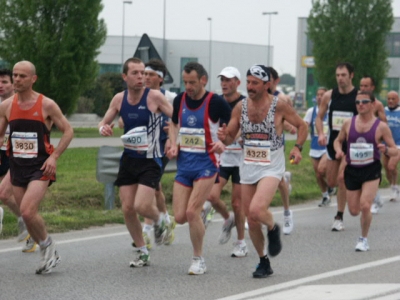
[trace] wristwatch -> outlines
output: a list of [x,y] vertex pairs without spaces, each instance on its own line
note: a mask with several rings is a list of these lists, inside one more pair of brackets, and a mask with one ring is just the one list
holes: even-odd
[[295,144],[294,146],[298,148],[301,153],[302,150],[303,148],[304,147],[299,144]]

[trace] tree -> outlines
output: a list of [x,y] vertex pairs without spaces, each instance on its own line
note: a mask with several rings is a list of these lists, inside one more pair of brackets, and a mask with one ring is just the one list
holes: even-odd
[[355,77],[353,81],[356,85],[364,74],[374,77],[376,81],[376,92],[379,92],[382,81],[385,77],[389,67],[387,59],[387,51],[385,45],[385,39],[391,28],[394,21],[391,4],[392,0],[313,0],[312,7],[308,20],[308,35],[313,44],[313,48],[312,53],[314,57],[316,66],[316,76],[321,85],[332,87],[336,85],[335,75],[335,68],[337,63],[342,62],[350,62],[355,68]]
[[285,73],[280,76],[280,84],[285,85],[294,86],[295,84],[295,77],[291,76],[293,75],[287,74]]
[[85,91],[83,94],[84,97],[88,99],[94,103],[94,107],[93,112],[100,116],[104,115],[108,108],[111,100],[114,95],[122,91],[126,88],[125,84],[120,73],[104,73],[98,77],[93,86]]
[[98,54],[98,48],[105,42],[106,30],[104,20],[99,20],[98,16],[104,7],[99,0],[0,0],[0,57],[11,65],[22,60],[29,60],[36,66],[38,78],[34,88],[38,91],[55,100],[66,115],[74,111],[78,97],[95,79],[98,73],[98,65],[95,59]]

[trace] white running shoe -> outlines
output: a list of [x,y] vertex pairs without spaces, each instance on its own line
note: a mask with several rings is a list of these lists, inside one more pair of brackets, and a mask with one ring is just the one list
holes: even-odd
[[319,207],[327,207],[329,206],[331,201],[329,196],[325,197],[324,196],[322,200],[321,203],[318,204]]
[[283,176],[284,180],[288,186],[289,196],[291,193],[292,189],[291,180],[291,176],[292,178],[291,172],[286,171]]
[[290,214],[287,216],[284,215],[284,223],[283,230],[282,230],[285,235],[290,235],[293,229],[294,224],[293,219],[293,214],[291,210],[289,210]]
[[377,214],[382,206],[383,206],[383,201],[381,199],[379,194],[377,193],[375,197],[372,206],[371,204],[371,209],[370,209],[372,214]]
[[231,254],[231,257],[243,257],[247,256],[248,251],[247,246],[245,242],[241,243],[237,241],[237,242],[234,243],[234,248]]
[[25,245],[22,248],[22,252],[26,253],[30,253],[35,252],[36,248],[37,248],[37,244],[36,243],[30,235],[29,237],[26,241]]
[[224,244],[228,242],[231,236],[231,232],[232,228],[236,225],[235,222],[234,214],[232,212],[229,214],[229,218],[224,222],[222,227],[222,231],[219,238],[219,242],[220,244]]
[[0,207],[0,234],[2,231],[3,223],[4,211],[2,207]]
[[61,260],[55,248],[55,242],[51,241],[50,245],[44,248],[40,248],[40,252],[42,257],[41,262],[39,266],[36,270],[36,274],[46,274],[51,272],[52,268],[56,267],[59,263]]
[[343,231],[344,229],[344,227],[343,220],[337,219],[335,219],[332,226],[332,231],[338,231],[336,232]]
[[150,253],[146,254],[141,251],[140,251],[136,259],[130,262],[130,267],[138,267],[149,266],[150,264]]
[[210,222],[207,218],[212,209],[212,207],[211,202],[207,201],[205,201],[205,203],[203,205],[203,209],[201,213],[201,217],[205,227],[206,229],[207,227]]
[[358,252],[365,252],[369,250],[369,245],[367,239],[368,238],[359,237],[357,244],[355,248],[355,251]]
[[192,259],[192,263],[188,271],[188,274],[191,275],[201,275],[205,273],[206,272],[206,268],[205,261],[203,257],[193,257]]
[[400,200],[400,189],[398,185],[396,185],[391,187],[392,194],[390,200],[392,202],[394,202]]

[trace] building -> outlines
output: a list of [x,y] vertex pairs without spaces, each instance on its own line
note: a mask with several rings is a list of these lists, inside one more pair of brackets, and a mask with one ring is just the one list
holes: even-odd
[[[152,43],[162,58],[163,54],[163,49],[165,43],[166,65],[173,79],[173,83],[165,86],[175,91],[183,91],[184,89],[181,77],[183,66],[190,61],[196,61],[202,64],[209,74],[210,80],[207,89],[221,94],[219,79],[217,77],[220,71],[227,66],[235,66],[240,72],[242,77],[239,89],[242,93],[246,94],[246,72],[253,64],[266,64],[268,53],[268,46],[214,41],[189,40],[164,40],[160,38],[150,38]],[[107,36],[106,42],[99,50],[100,53],[97,59],[100,65],[100,72],[121,72],[122,63],[128,58],[133,56],[137,49],[140,41],[142,37],[136,36],[125,36],[123,43],[121,36]],[[140,58],[146,62],[149,58],[149,51],[148,47],[141,47],[139,50],[140,54]],[[273,61],[273,48],[271,45],[271,61]],[[122,44],[124,44],[124,50],[122,54]]]
[[[314,63],[312,51],[312,43],[307,36],[307,18],[298,18],[298,36],[296,76],[296,91],[300,91],[304,96],[304,106],[309,107],[314,105],[312,100],[315,96],[318,87],[318,83],[314,76]],[[391,32],[389,34],[386,40],[386,44],[389,55],[388,54],[388,59],[390,67],[386,78],[383,82],[381,93],[377,96],[386,103],[385,101],[388,91],[393,90],[400,92],[400,17],[395,17]]]

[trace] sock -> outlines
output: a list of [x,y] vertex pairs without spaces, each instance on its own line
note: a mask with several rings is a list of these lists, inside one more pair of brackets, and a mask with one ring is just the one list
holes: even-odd
[[237,243],[242,246],[242,245],[246,245],[244,238],[243,240],[237,240]]
[[149,254],[148,250],[146,246],[143,246],[138,249],[143,253],[147,255]]
[[143,232],[146,232],[147,233],[151,231],[153,227],[153,225],[145,224],[144,224],[143,228]]
[[328,191],[322,193],[323,198],[329,198],[329,194]]
[[169,223],[170,225],[171,221],[170,217],[167,211],[165,215],[165,220],[168,225]]
[[262,257],[260,257],[260,264],[265,264],[267,262],[268,258],[268,256],[266,255]]
[[164,221],[165,217],[164,213],[160,213],[159,216],[159,218],[156,223],[159,227],[160,225],[161,227],[162,221]]
[[43,241],[40,241],[39,244],[40,248],[47,248],[52,242],[52,240],[50,236],[46,236],[48,237]]
[[290,216],[290,210],[284,210],[284,216]]
[[342,220],[343,222],[343,212],[339,212],[338,210],[336,217],[336,219]]

